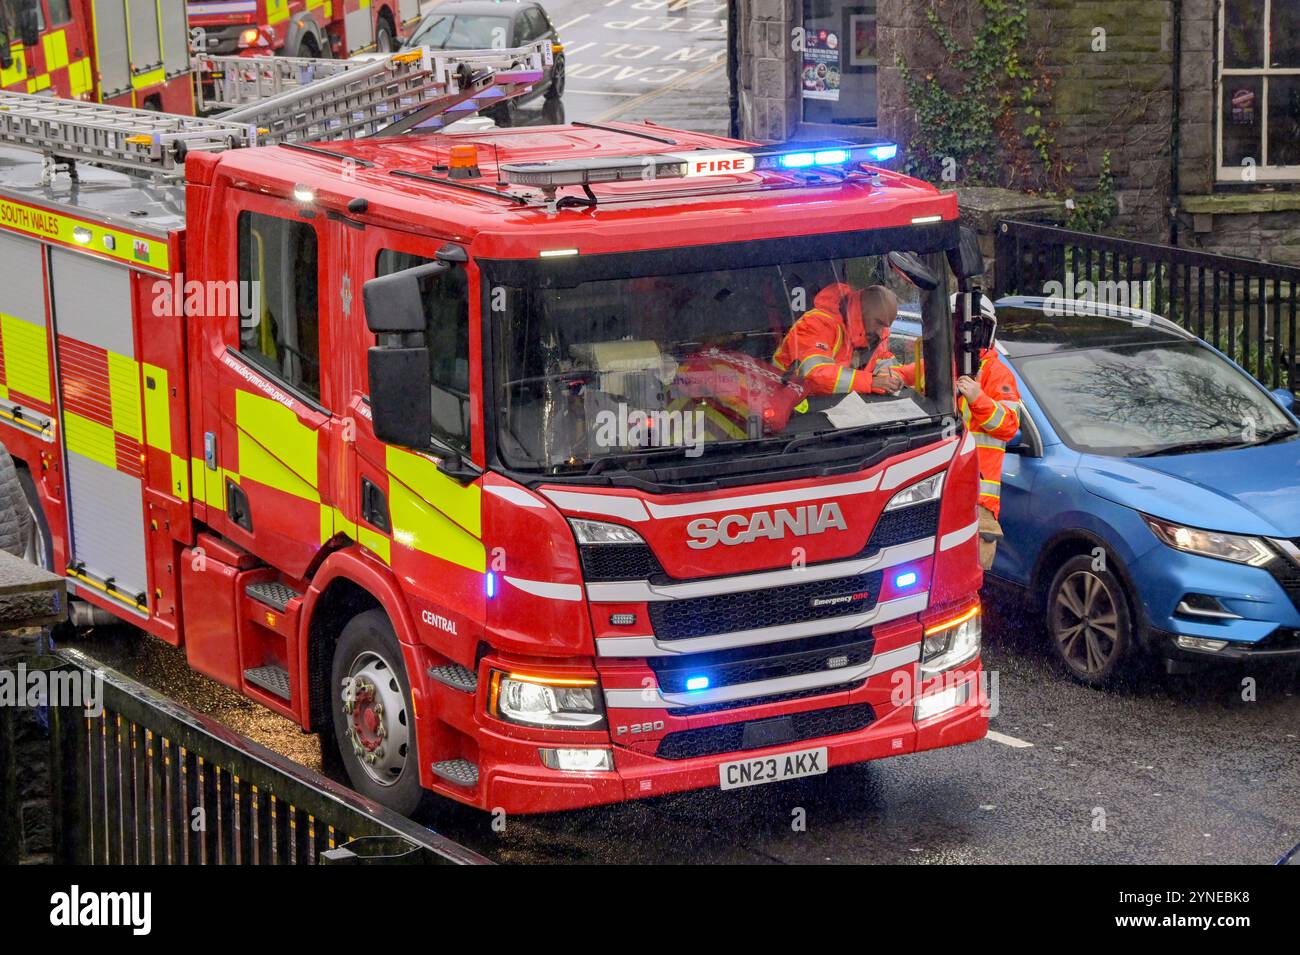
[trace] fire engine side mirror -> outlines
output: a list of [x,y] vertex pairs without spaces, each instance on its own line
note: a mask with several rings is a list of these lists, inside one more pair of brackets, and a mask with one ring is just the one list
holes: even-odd
[[20,39],[25,47],[34,47],[40,42],[40,19],[39,0],[26,0],[18,11],[17,18],[17,27]]
[[449,270],[450,266],[441,262],[435,262],[368,280],[363,287],[363,299],[368,329],[377,335],[401,335],[425,332],[426,320],[420,284],[422,279],[439,275]]
[[7,70],[11,69],[14,63],[9,37],[0,32],[0,69]]
[[982,278],[986,265],[979,243],[978,235],[970,227],[964,226],[960,229],[959,249],[947,251],[950,268],[963,281],[962,288],[968,288],[970,280]]
[[363,287],[363,298],[368,329],[379,337],[379,343],[368,351],[369,390],[374,434],[381,440],[394,445],[420,450],[431,447],[433,414],[430,357],[425,339],[426,321],[420,279],[440,274],[451,268],[447,264],[436,262],[368,280]]
[[938,288],[940,279],[916,254],[909,252],[889,252],[887,258],[888,264],[897,273],[912,285],[924,291],[932,291]]
[[368,351],[368,372],[373,431],[378,439],[387,443],[426,452],[432,445],[432,388],[429,350],[425,347],[398,347],[376,346]]

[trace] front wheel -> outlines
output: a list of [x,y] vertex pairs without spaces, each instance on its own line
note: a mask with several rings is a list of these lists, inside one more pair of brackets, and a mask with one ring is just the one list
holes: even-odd
[[376,31],[376,38],[375,45],[378,53],[390,53],[396,50],[395,36],[393,27],[386,18],[381,18],[378,23]]
[[358,614],[344,628],[334,649],[331,685],[333,695],[332,710],[335,738],[344,768],[354,790],[404,815],[413,815],[423,806],[426,795],[419,782],[419,761],[409,681],[396,635],[386,613],[377,609]]
[[558,100],[564,95],[566,82],[564,58],[560,57],[555,60],[552,70],[551,81],[544,95],[547,100]]
[[1059,569],[1048,590],[1046,613],[1047,627],[1054,651],[1074,678],[1090,685],[1098,686],[1108,683],[1121,673],[1135,643],[1132,609],[1124,584],[1109,569],[1099,568],[1092,556],[1079,555],[1070,559]]

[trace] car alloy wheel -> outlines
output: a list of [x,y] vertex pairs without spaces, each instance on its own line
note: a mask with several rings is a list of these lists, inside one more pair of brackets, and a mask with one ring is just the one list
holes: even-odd
[[1083,677],[1096,679],[1106,673],[1120,645],[1120,620],[1115,598],[1104,578],[1090,570],[1076,570],[1064,579],[1058,587],[1050,609],[1052,635],[1064,660]]

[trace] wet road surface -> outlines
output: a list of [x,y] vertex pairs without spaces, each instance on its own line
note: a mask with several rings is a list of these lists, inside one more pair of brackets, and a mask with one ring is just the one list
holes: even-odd
[[[945,863],[1256,863],[1273,861],[1300,838],[1300,673],[1295,666],[1223,670],[1179,678],[1150,673],[1123,689],[1095,690],[1072,683],[1057,670],[1037,629],[1013,601],[994,600],[987,623],[985,665],[997,676],[993,737],[978,743],[833,770],[825,776],[729,792],[701,791],[578,812],[502,819],[446,803],[428,820],[436,829],[501,862],[740,862]],[[185,668],[181,654],[141,634],[120,630],[93,634],[78,645],[108,663],[298,760],[320,768],[315,737]]]

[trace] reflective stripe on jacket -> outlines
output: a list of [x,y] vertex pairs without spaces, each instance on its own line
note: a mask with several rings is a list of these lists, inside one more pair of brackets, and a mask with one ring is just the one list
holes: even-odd
[[823,290],[815,299],[815,307],[803,315],[791,328],[773,356],[773,362],[782,372],[793,368],[794,374],[804,379],[810,393],[820,395],[866,392],[884,393],[884,389],[873,389],[872,376],[898,364],[890,351],[887,337],[881,340],[864,366],[858,369],[853,368],[854,346],[841,313],[841,301],[854,291],[847,286],[837,285]]
[[983,393],[971,404],[963,397],[958,401],[963,417],[975,438],[981,479],[979,503],[991,510],[996,517],[1000,512],[1001,479],[1006,443],[1018,432],[1020,424],[1019,411],[1020,394],[1012,373],[993,350],[989,349],[983,353],[977,379]]

